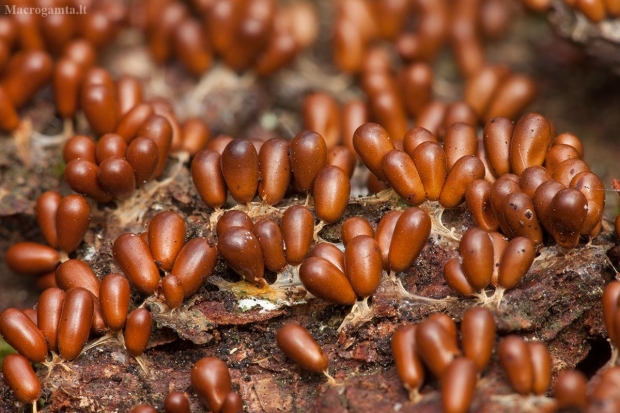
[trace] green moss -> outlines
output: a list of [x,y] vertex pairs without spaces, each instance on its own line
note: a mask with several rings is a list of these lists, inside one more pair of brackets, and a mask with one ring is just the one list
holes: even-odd
[[13,353],[17,352],[1,338],[0,339],[0,364],[6,356]]

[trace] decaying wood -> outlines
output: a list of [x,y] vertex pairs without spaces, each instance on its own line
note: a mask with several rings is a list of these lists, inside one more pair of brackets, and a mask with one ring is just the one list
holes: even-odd
[[[180,308],[171,312],[156,296],[148,298],[145,304],[153,313],[157,331],[141,361],[144,368],[114,339],[89,350],[74,361],[49,371],[44,366],[37,369],[44,386],[43,411],[126,411],[136,404],[148,402],[161,408],[165,396],[172,389],[189,393],[193,411],[204,409],[190,388],[189,374],[192,364],[202,357],[214,355],[225,361],[231,370],[234,386],[244,399],[250,412],[307,411],[328,412],[437,411],[440,402],[437,381],[431,378],[422,389],[422,400],[416,404],[410,403],[395,371],[390,348],[390,337],[401,323],[419,322],[434,311],[447,312],[458,322],[466,309],[478,304],[472,299],[454,299],[443,302],[422,302],[403,295],[387,275],[370,303],[370,321],[349,324],[339,333],[339,327],[349,311],[347,307],[333,305],[299,294],[299,289],[285,295],[287,304],[247,300],[246,293],[256,290],[239,280],[222,262],[209,282]],[[548,343],[554,362],[554,371],[574,366],[588,355],[590,340],[603,337],[600,300],[604,285],[616,275],[606,252],[612,245],[609,235],[602,235],[589,246],[583,245],[563,256],[552,247],[545,248],[522,283],[506,295],[499,309],[491,308],[495,315],[500,335],[515,333]],[[117,269],[111,255],[112,242],[121,232],[141,230],[152,216],[161,210],[174,209],[186,217],[192,236],[210,236],[209,215],[212,211],[204,206],[190,183],[187,168],[177,169],[173,160],[167,173],[178,172],[150,198],[141,197],[139,206],[126,203],[116,209],[105,208],[94,213],[93,223],[98,233],[90,232],[77,254],[92,266],[99,276]],[[409,293],[439,299],[454,294],[443,280],[442,267],[446,261],[456,255],[457,242],[435,232],[410,270],[396,275]],[[276,348],[275,335],[278,328],[291,320],[305,325],[327,352],[330,362],[330,371],[340,385],[329,387],[324,377],[303,372]],[[513,395],[495,358],[480,382],[471,412],[496,411],[543,411],[551,403],[546,398],[525,398]],[[396,201],[380,202],[370,199],[352,201],[345,216],[361,215],[374,225],[386,211],[404,207]],[[457,235],[472,223],[463,208],[443,214],[446,227],[454,227]],[[17,404],[3,381],[0,385],[0,411],[28,411],[30,407]],[[319,236],[337,242],[341,222],[323,228]],[[138,221],[124,222],[123,207],[144,211]],[[145,298],[134,296],[134,305],[140,304]]]

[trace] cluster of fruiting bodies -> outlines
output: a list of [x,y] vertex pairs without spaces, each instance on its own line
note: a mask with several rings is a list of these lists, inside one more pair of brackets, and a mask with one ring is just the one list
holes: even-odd
[[[334,98],[324,92],[307,96],[302,107],[306,128],[289,141],[279,138],[263,141],[210,136],[208,125],[198,118],[179,122],[170,103],[160,99],[144,100],[141,82],[127,76],[114,81],[109,72],[95,66],[97,50],[129,17],[122,3],[95,9],[91,16],[99,25],[67,20],[53,23],[67,35],[41,52],[47,38],[37,22],[0,19],[0,52],[8,50],[0,86],[1,129],[12,131],[20,127],[17,112],[42,86],[52,79],[58,113],[70,123],[80,109],[98,140],[76,134],[64,145],[65,179],[71,189],[98,202],[129,201],[153,179],[164,177],[169,154],[177,154],[180,164],[191,155],[192,182],[211,215],[203,237],[189,238],[184,216],[175,211],[157,213],[142,233],[126,233],[110,241],[117,273],[96,274],[87,262],[67,256],[78,249],[89,226],[92,207],[84,197],[47,191],[36,202],[36,217],[48,246],[25,242],[12,246],[4,257],[9,267],[19,274],[37,275],[44,290],[34,311],[7,309],[0,316],[0,334],[19,353],[3,359],[3,376],[19,401],[35,404],[43,389],[30,363],[71,368],[69,362],[105,341],[116,340],[140,361],[155,327],[148,306],[175,312],[207,282],[220,259],[243,278],[241,286],[268,298],[270,292],[303,287],[305,296],[290,299],[288,305],[300,304],[313,296],[331,303],[363,308],[382,283],[395,283],[411,299],[425,299],[406,292],[397,275],[412,266],[433,233],[457,240],[458,235],[442,226],[441,211],[466,204],[477,227],[464,231],[456,257],[444,264],[445,281],[458,295],[478,298],[460,323],[461,352],[456,325],[449,316],[437,314],[418,324],[400,327],[391,340],[397,372],[415,402],[424,379],[423,363],[439,381],[446,412],[466,412],[496,343],[494,314],[484,307],[490,302],[499,307],[504,292],[520,284],[543,245],[555,242],[561,252],[576,247],[582,237],[594,237],[601,230],[605,188],[583,159],[583,147],[576,135],[555,133],[549,121],[539,114],[524,115],[515,125],[511,120],[532,100],[535,88],[531,80],[500,66],[485,66],[479,31],[492,37],[502,31],[467,1],[457,1],[452,33],[448,27],[449,13],[445,2],[417,2],[423,20],[439,19],[438,33],[421,23],[416,34],[403,31],[409,5],[380,5],[361,0],[340,2],[335,25],[334,51],[336,64],[346,72],[358,74],[369,103],[350,101],[341,110]],[[174,54],[194,76],[207,71],[213,58],[209,44],[227,66],[267,75],[286,64],[316,36],[295,23],[314,15],[304,4],[278,9],[273,1],[194,2],[201,20],[191,17],[185,3],[170,1],[136,2],[135,25],[145,30],[153,58],[162,64]],[[497,353],[512,387],[521,395],[546,393],[551,377],[550,356],[544,344],[509,336],[500,341]],[[196,363],[191,374],[192,389],[212,412],[243,410],[243,400],[234,392],[227,365],[212,356]],[[467,79],[464,100],[450,104],[431,99],[433,75],[428,63],[450,37],[459,67]],[[277,344],[286,355],[308,371],[328,374],[328,357],[303,327],[289,323],[277,333]],[[376,203],[395,199],[399,206],[384,215],[376,226],[360,217],[341,219],[350,203]],[[395,77],[389,55],[370,43],[378,38],[394,41],[401,57],[412,62]],[[369,192],[386,191],[357,200],[351,199],[351,176],[367,172]],[[570,376],[555,387],[559,406],[583,406],[583,398],[570,399]],[[168,413],[190,411],[186,395],[171,391],[163,406]],[[340,245],[323,241],[319,233],[325,225],[342,225]],[[267,283],[264,271],[292,277],[289,283]],[[615,317],[606,313],[606,324],[615,345]],[[485,288],[495,286],[497,299],[490,301]],[[306,203],[291,202],[290,194],[301,194]],[[342,328],[368,318],[351,317]],[[478,138],[476,126],[485,122],[482,140]],[[155,411],[151,406],[136,406],[135,412]],[[19,37],[22,51],[9,54]],[[413,117],[417,127],[410,129],[408,116]],[[617,293],[607,306],[617,307]],[[484,8],[498,2],[486,0]]]

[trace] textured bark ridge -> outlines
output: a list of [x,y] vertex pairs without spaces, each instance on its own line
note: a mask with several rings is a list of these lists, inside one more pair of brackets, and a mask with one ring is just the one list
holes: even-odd
[[[147,402],[161,409],[166,395],[171,390],[187,391],[194,411],[204,411],[203,407],[191,389],[189,372],[194,362],[205,356],[217,356],[227,363],[231,371],[234,389],[242,395],[249,412],[305,411],[330,412],[359,412],[398,411],[434,412],[441,408],[437,380],[429,378],[421,391],[422,399],[416,404],[411,403],[396,374],[390,348],[391,335],[403,323],[418,322],[435,311],[446,312],[458,322],[466,309],[477,304],[474,300],[457,298],[443,280],[442,269],[445,262],[456,255],[457,242],[443,230],[435,228],[421,255],[410,269],[397,275],[407,293],[438,299],[452,295],[450,300],[433,302],[421,301],[401,290],[386,274],[380,287],[370,301],[365,317],[354,319],[338,331],[350,309],[306,296],[295,280],[295,268],[282,275],[269,291],[260,291],[244,282],[221,262],[207,283],[178,309],[171,312],[156,296],[147,298],[145,304],[153,314],[155,330],[148,349],[138,363],[115,338],[88,350],[74,361],[48,371],[47,367],[39,366],[38,375],[44,384],[43,411],[126,411],[137,404]],[[548,343],[556,371],[576,365],[588,356],[591,342],[604,339],[600,300],[604,285],[614,277],[615,272],[606,253],[613,245],[607,231],[588,246],[582,245],[565,255],[559,254],[554,246],[544,248],[528,274],[518,287],[506,294],[499,309],[492,308],[498,324],[499,336],[514,333]],[[117,270],[111,255],[111,243],[121,232],[141,230],[151,217],[161,210],[173,209],[187,217],[190,236],[210,236],[209,211],[198,198],[185,168],[179,168],[173,160],[168,167],[168,177],[150,197],[139,197],[114,209],[104,207],[94,214],[92,229],[77,255],[91,265],[99,276]],[[330,360],[330,372],[339,383],[334,388],[322,376],[304,372],[278,350],[274,338],[279,327],[292,320],[304,325],[324,348]],[[513,394],[494,355],[491,367],[482,375],[471,411],[543,411],[550,406],[549,398],[522,398]],[[387,211],[404,207],[395,199],[371,197],[352,200],[343,220],[323,228],[319,235],[327,241],[338,242],[341,222],[350,215],[362,215],[374,226]],[[447,228],[454,228],[456,237],[472,223],[464,207],[444,213],[442,219]],[[0,381],[0,412],[28,411],[31,407],[18,404],[4,383]],[[138,219],[127,220],[132,211],[139,211]],[[134,304],[139,305],[145,298],[134,296]],[[604,353],[597,361],[606,362]]]

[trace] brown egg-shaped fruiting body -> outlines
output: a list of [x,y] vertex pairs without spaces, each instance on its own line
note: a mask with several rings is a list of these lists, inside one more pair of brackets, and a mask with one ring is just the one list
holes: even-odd
[[327,223],[331,224],[339,220],[344,213],[348,204],[351,190],[351,185],[348,177],[343,170],[335,166],[326,165],[317,174],[314,180],[312,193],[314,198],[315,212],[318,218]]
[[38,325],[37,322],[37,311],[33,308],[26,308],[21,311],[36,325]]
[[121,200],[129,199],[136,187],[135,175],[133,166],[124,158],[113,156],[104,160],[99,166],[97,173],[97,178],[103,189],[115,198]]
[[185,296],[188,297],[195,293],[203,285],[206,280],[213,272],[217,263],[217,248],[214,243],[213,240],[201,237],[197,237],[187,242],[178,254],[171,271],[181,283]]
[[249,140],[235,139],[228,144],[224,150],[221,157],[221,163],[222,175],[233,198],[240,203],[246,203],[252,201],[256,193],[258,187],[259,173],[259,165],[258,154],[255,147]]
[[100,138],[97,143],[95,153],[97,163],[100,164],[106,159],[112,156],[120,157],[124,157],[127,150],[127,144],[125,140],[119,135],[115,133],[109,133],[104,135]]
[[328,359],[321,347],[314,339],[306,329],[297,324],[290,323],[284,326],[279,329],[276,335],[276,341],[280,350],[300,366],[306,370],[316,373],[320,373],[326,371],[328,367]]
[[135,177],[135,184],[137,188],[142,186],[152,179],[153,176],[158,163],[159,155],[157,144],[153,141],[147,138],[139,137],[131,141],[125,154],[125,158],[133,169]]
[[512,171],[518,176],[527,168],[531,166],[543,164],[551,141],[551,126],[548,120],[541,115],[535,113],[531,113],[521,117],[515,126],[510,144],[510,155]]
[[258,192],[261,199],[270,205],[275,205],[283,199],[291,179],[291,167],[289,155],[289,143],[283,139],[279,138],[273,138],[266,141],[259,150],[259,170],[260,180],[258,184]]
[[465,195],[466,206],[471,213],[475,223],[482,229],[489,232],[498,230],[498,222],[492,208],[490,199],[492,184],[488,181],[484,179],[479,179],[470,183],[467,188]]
[[71,189],[80,194],[84,194],[98,202],[107,202],[111,201],[113,197],[104,190],[97,177],[99,167],[94,163],[85,159],[75,159],[66,164],[64,175],[65,180]]
[[36,403],[42,392],[42,386],[29,361],[24,357],[18,354],[10,354],[4,357],[2,364],[2,372],[4,379],[8,386],[14,393],[16,399],[23,403]]
[[323,92],[315,92],[306,96],[303,102],[302,109],[302,114],[304,125],[306,129],[315,131],[324,138],[328,149],[334,146],[340,141],[340,109],[338,103],[330,94]]
[[409,205],[418,205],[426,200],[426,196],[423,184],[414,162],[406,153],[398,150],[391,150],[386,153],[381,161],[381,169],[384,177],[397,194],[403,198]]
[[435,376],[441,380],[449,365],[459,354],[456,339],[439,323],[432,320],[425,320],[417,325],[416,336],[417,351],[424,363]]
[[383,265],[380,247],[373,237],[362,235],[355,238],[349,242],[345,250],[345,271],[353,289],[358,296],[365,297],[371,296],[376,290],[381,280],[382,269]]
[[472,227],[464,233],[459,244],[459,251],[461,258],[461,266],[467,278],[469,284],[476,290],[481,290],[490,284],[493,270],[493,247],[491,239],[486,231],[476,227]]
[[56,221],[56,214],[62,197],[57,191],[46,191],[39,196],[35,205],[35,213],[39,227],[49,245],[54,248],[58,248]]
[[125,326],[124,335],[125,346],[127,350],[132,356],[137,357],[141,355],[145,350],[150,339],[152,326],[152,317],[150,312],[144,308],[139,308],[134,310],[128,315]]
[[257,284],[263,283],[264,267],[263,254],[258,240],[251,231],[240,227],[232,227],[224,232],[218,241],[218,247],[219,251],[231,268],[249,282]]
[[129,282],[122,274],[111,273],[102,278],[99,293],[99,298],[101,305],[102,314],[106,324],[112,331],[119,331],[124,327],[129,309],[131,290]]
[[423,107],[432,97],[433,73],[431,67],[427,63],[421,62],[417,62],[403,68],[399,74],[399,84],[401,85],[406,107],[410,115],[415,116],[420,112]]
[[570,186],[580,191],[587,198],[587,214],[580,231],[581,235],[595,235],[596,228],[602,220],[605,203],[605,188],[600,178],[594,173],[584,171],[574,176],[570,184]]
[[313,247],[309,253],[307,257],[319,257],[324,259],[328,261],[338,268],[341,271],[346,274],[345,269],[345,253],[339,248],[335,245],[328,242],[320,242]]
[[493,173],[495,177],[499,177],[504,174],[511,173],[512,169],[510,158],[510,153],[511,141],[514,128],[513,122],[509,119],[501,117],[492,118],[485,126],[483,133],[483,140],[485,151],[488,155],[488,161]]
[[60,202],[56,214],[56,224],[58,248],[66,252],[71,252],[77,249],[88,229],[90,221],[91,208],[85,198],[79,195],[67,195]]
[[567,160],[574,159],[580,159],[579,151],[573,147],[569,145],[563,144],[554,144],[547,153],[545,158],[545,162],[544,166],[549,172],[549,173],[553,174],[559,165],[563,162]]
[[553,179],[559,182],[565,186],[568,186],[575,176],[580,173],[590,171],[589,165],[584,161],[580,159],[568,159],[559,164],[556,168],[553,173]]
[[153,114],[144,121],[138,130],[136,135],[150,139],[157,145],[158,152],[157,165],[153,174],[153,177],[157,178],[161,175],[164,169],[172,143],[173,131],[171,123],[164,116]]
[[553,393],[553,397],[556,399],[559,409],[564,409],[575,408],[585,410],[588,404],[586,389],[587,383],[587,378],[579,371],[576,370],[572,371],[564,371],[559,374],[556,380]]
[[450,170],[457,160],[464,156],[476,154],[478,143],[475,127],[462,123],[454,123],[447,128],[444,138],[443,147],[446,157],[448,171]]
[[505,174],[501,176],[492,184],[489,198],[492,210],[497,220],[499,227],[504,234],[509,237],[513,237],[514,235],[511,229],[508,225],[504,216],[504,200],[511,194],[520,192],[519,179],[515,174]]
[[446,413],[466,413],[469,409],[471,402],[474,398],[477,381],[477,371],[474,362],[467,358],[458,358],[450,363],[446,370],[441,382],[441,396],[443,411]]
[[355,132],[353,136],[353,145],[357,154],[370,171],[382,181],[386,180],[382,170],[382,159],[388,152],[395,149],[393,142],[385,129],[376,123],[367,123],[360,126]]
[[[466,80],[464,94],[464,99],[476,113],[480,118],[484,115],[498,87],[505,78],[510,74],[508,68],[503,65],[494,66],[486,65],[474,75],[470,77]],[[481,15],[482,13],[484,9],[481,9]]]
[[445,182],[447,171],[446,155],[442,147],[436,142],[421,142],[415,149],[411,155],[418,173],[423,184],[427,200],[434,201],[438,200]]
[[205,357],[196,362],[191,371],[191,384],[193,389],[206,407],[216,413],[220,412],[225,399],[231,391],[231,377],[228,368],[224,362],[215,357]]
[[244,413],[244,408],[243,401],[241,397],[238,393],[234,392],[230,392],[226,397],[222,406],[221,413]]
[[83,159],[96,164],[95,151],[96,153],[96,145],[92,138],[82,135],[75,135],[66,142],[63,151],[63,158],[66,164],[75,159]]
[[390,136],[394,136],[398,142],[407,130],[407,120],[405,111],[401,99],[396,90],[390,88],[386,88],[376,92],[369,100],[370,111],[379,123],[384,125]]
[[498,353],[500,362],[509,381],[515,391],[521,395],[529,395],[532,391],[533,380],[534,380],[529,348],[527,344],[521,337],[513,335],[509,335],[500,342],[498,346]]
[[173,274],[167,274],[163,279],[161,285],[161,290],[164,297],[165,301],[169,308],[173,309],[181,306],[185,297],[183,287],[179,279]]
[[16,53],[9,62],[7,67],[4,71],[0,86],[6,93],[15,107],[19,109],[27,103],[34,95],[39,90],[49,81],[53,73],[53,62],[51,57],[47,52],[40,50],[28,50]]
[[542,229],[535,210],[532,198],[523,192],[515,192],[506,196],[502,203],[502,213],[505,224],[513,236],[524,236],[532,241],[536,245],[542,244]]
[[62,311],[61,318],[58,329],[58,343],[59,353],[62,358],[69,361],[78,357],[87,341],[90,333],[94,309],[94,300],[92,294],[88,291],[79,287],[70,290],[66,293]]
[[443,273],[446,284],[463,296],[470,296],[475,294],[476,290],[470,285],[466,275],[461,266],[459,257],[455,257],[446,262],[443,269]]
[[152,105],[143,102],[138,104],[135,106],[121,118],[115,132],[119,135],[129,144],[137,137],[140,129],[147,119],[148,119],[155,113]]
[[130,412],[128,413],[157,413],[157,411],[154,407],[149,404],[141,404],[132,408]]
[[206,72],[212,64],[213,58],[211,48],[206,41],[203,31],[202,25],[195,19],[187,18],[175,27],[173,36],[174,44],[174,49],[178,58],[189,71],[196,76],[199,76]]
[[383,263],[386,270],[389,268],[389,253],[394,232],[395,227],[402,213],[401,211],[391,211],[382,216],[376,229],[375,238],[381,250]]
[[114,242],[112,250],[115,261],[131,282],[132,284],[140,293],[150,295],[156,290],[160,280],[160,275],[149,248],[148,244],[135,234],[131,233],[125,233],[118,237]]
[[[266,48],[257,58],[254,69],[259,76],[268,76],[274,73],[282,67],[287,65],[294,59],[299,47],[296,43],[294,35],[291,31],[279,25],[275,25],[275,30],[272,35]],[[278,14],[282,14],[279,10]]]
[[0,110],[3,116],[0,120],[0,129],[7,131],[11,131],[15,130],[19,127],[20,123],[20,118],[18,113],[10,98],[0,86]]
[[354,154],[356,154],[353,144],[353,137],[356,129],[360,126],[368,121],[368,108],[364,101],[357,99],[352,99],[345,103],[342,109],[342,119],[341,123],[342,131],[342,139],[345,146]]
[[536,165],[525,169],[519,179],[519,185],[522,191],[530,197],[533,197],[536,190],[540,185],[551,178],[549,171],[544,167]]
[[194,157],[198,152],[204,148],[211,136],[211,132],[209,127],[205,121],[197,117],[192,117],[185,120],[182,127],[182,150]]
[[418,389],[424,383],[424,367],[416,349],[416,330],[417,326],[413,325],[405,325],[398,328],[393,335],[391,341],[391,345],[392,353],[398,375],[405,388],[411,392]]
[[543,395],[546,393],[551,381],[552,371],[552,360],[549,351],[544,343],[540,342],[527,342],[529,349],[533,375],[532,391],[537,395]]
[[56,270],[56,282],[59,288],[68,291],[73,288],[81,287],[92,293],[95,297],[99,297],[100,281],[87,263],[77,259],[69,259],[58,266]]
[[351,305],[355,303],[356,299],[356,295],[346,275],[330,262],[323,258],[317,257],[308,257],[301,265],[299,269],[299,276],[305,288],[316,297],[332,303],[344,305]]
[[566,188],[560,190],[551,201],[548,212],[543,221],[544,226],[551,234],[560,246],[569,249],[574,247],[579,243],[580,231],[587,217],[588,210],[586,197],[579,191],[573,188]]
[[165,413],[191,413],[189,401],[186,395],[179,391],[172,391],[165,397],[163,405]]
[[613,412],[618,411],[620,404],[616,397],[618,385],[618,376],[620,371],[617,366],[613,366],[604,371],[599,380],[595,379],[591,390],[587,392],[587,397],[588,405],[595,408],[596,411],[609,412]]
[[357,236],[362,235],[367,235],[373,237],[375,236],[374,230],[370,224],[364,218],[360,217],[351,217],[344,221],[341,228],[341,240],[345,247],[348,243]]
[[0,334],[8,344],[29,360],[36,363],[44,361],[47,355],[48,346],[45,338],[43,334],[27,315],[15,308],[9,308],[0,313]]
[[429,214],[417,207],[411,207],[402,213],[395,224],[389,249],[388,258],[388,266],[391,271],[400,272],[408,269],[419,255],[426,244],[430,235],[432,227],[432,223]]
[[231,209],[223,213],[219,218],[216,225],[215,231],[219,239],[229,229],[235,227],[240,227],[251,231],[254,225],[251,218],[243,211]]
[[327,165],[331,165],[336,166],[344,171],[346,176],[350,179],[353,175],[357,162],[357,155],[346,146],[342,145],[338,145],[333,147],[328,151],[327,158]]
[[123,116],[129,112],[134,107],[143,101],[143,90],[141,81],[137,77],[130,75],[121,75],[117,81],[117,93],[119,104],[119,116]]
[[178,254],[184,245],[186,227],[185,222],[181,216],[177,213],[172,211],[166,211],[156,214],[148,225],[149,248],[156,263],[163,271],[170,271],[175,260]]
[[[403,150],[414,159],[414,153],[417,148],[422,144],[426,142],[432,142],[437,144],[439,143],[435,135],[428,130],[424,128],[420,127],[414,127],[406,132],[403,138]],[[445,152],[444,155],[445,158]]]
[[499,270],[499,276],[498,281],[500,286],[506,289],[510,289],[515,287],[527,273],[533,262],[536,254],[534,245],[528,238],[522,237],[518,237],[511,240],[506,247],[503,255],[500,261]]
[[602,297],[603,318],[609,339],[612,344],[617,346],[618,340],[617,342],[616,331],[614,327],[614,321],[620,299],[620,281],[611,281],[605,288]]
[[368,174],[366,181],[366,186],[369,195],[372,194],[376,194],[380,192],[391,188],[389,185],[383,181],[381,181],[373,174]]
[[205,149],[215,151],[221,155],[226,147],[230,142],[235,139],[228,135],[218,135],[208,141]]
[[99,299],[93,296],[93,317],[91,321],[91,335],[102,335],[108,332],[108,327],[106,324]]
[[461,340],[464,356],[473,361],[478,372],[482,372],[489,363],[495,343],[496,331],[496,325],[493,315],[488,309],[480,307],[475,307],[466,311],[461,322],[460,330],[461,332]]
[[263,218],[254,224],[252,231],[258,240],[260,244],[263,255],[265,266],[269,271],[280,272],[287,264],[284,248],[284,242],[280,227],[273,221],[268,218]]
[[454,165],[448,174],[439,198],[439,204],[445,208],[453,208],[462,203],[465,199],[465,195],[468,184],[477,179],[483,179],[485,174],[485,167],[481,160],[473,156],[465,156],[459,159]]
[[39,329],[43,334],[48,345],[49,350],[56,352],[58,351],[57,339],[58,333],[58,327],[60,320],[65,296],[65,292],[58,288],[53,287],[47,289],[41,293],[38,300],[36,309],[37,313],[37,325]]
[[118,104],[116,91],[113,85],[87,83],[88,73],[87,73],[80,89],[80,107],[84,113],[89,124],[97,135],[103,135],[114,131],[118,122]]
[[48,246],[31,242],[21,242],[13,245],[7,250],[4,258],[7,265],[11,270],[19,274],[28,275],[35,275],[44,273],[54,271],[60,262],[60,256],[57,250]]
[[500,84],[493,96],[485,115],[485,120],[489,120],[495,117],[501,116],[510,119],[512,119],[531,103],[536,96],[537,90],[536,84],[532,78],[522,75],[512,75]]
[[221,164],[221,157],[219,153],[206,149],[198,153],[192,161],[191,168],[192,178],[197,191],[200,196],[207,205],[213,208],[219,208],[225,204],[227,196],[227,189],[226,182],[222,173]]
[[308,192],[312,189],[315,178],[319,172],[327,164],[327,148],[325,140],[319,133],[312,131],[302,131],[294,137],[290,144],[290,164],[293,177],[297,189],[302,192]]
[[546,227],[547,217],[551,209],[551,203],[553,199],[558,192],[565,188],[565,186],[555,180],[551,179],[541,184],[534,193],[533,202],[538,216],[542,224]]
[[427,319],[430,322],[437,323],[441,325],[455,342],[458,338],[458,334],[457,327],[455,321],[451,317],[451,316],[445,313],[440,313],[439,312],[430,314]]
[[354,73],[359,71],[362,64],[363,52],[363,40],[355,26],[355,24],[348,19],[337,19],[334,28],[333,51],[333,60],[341,71],[348,73]]
[[285,244],[287,262],[293,265],[297,265],[302,262],[310,249],[312,243],[314,231],[314,219],[311,213],[306,207],[300,205],[296,205],[289,208],[284,212],[280,226]]
[[579,137],[571,133],[566,132],[558,135],[554,138],[552,144],[553,146],[560,145],[567,145],[573,147],[577,152],[579,156],[578,157],[582,159],[584,158],[584,151],[583,144]]

